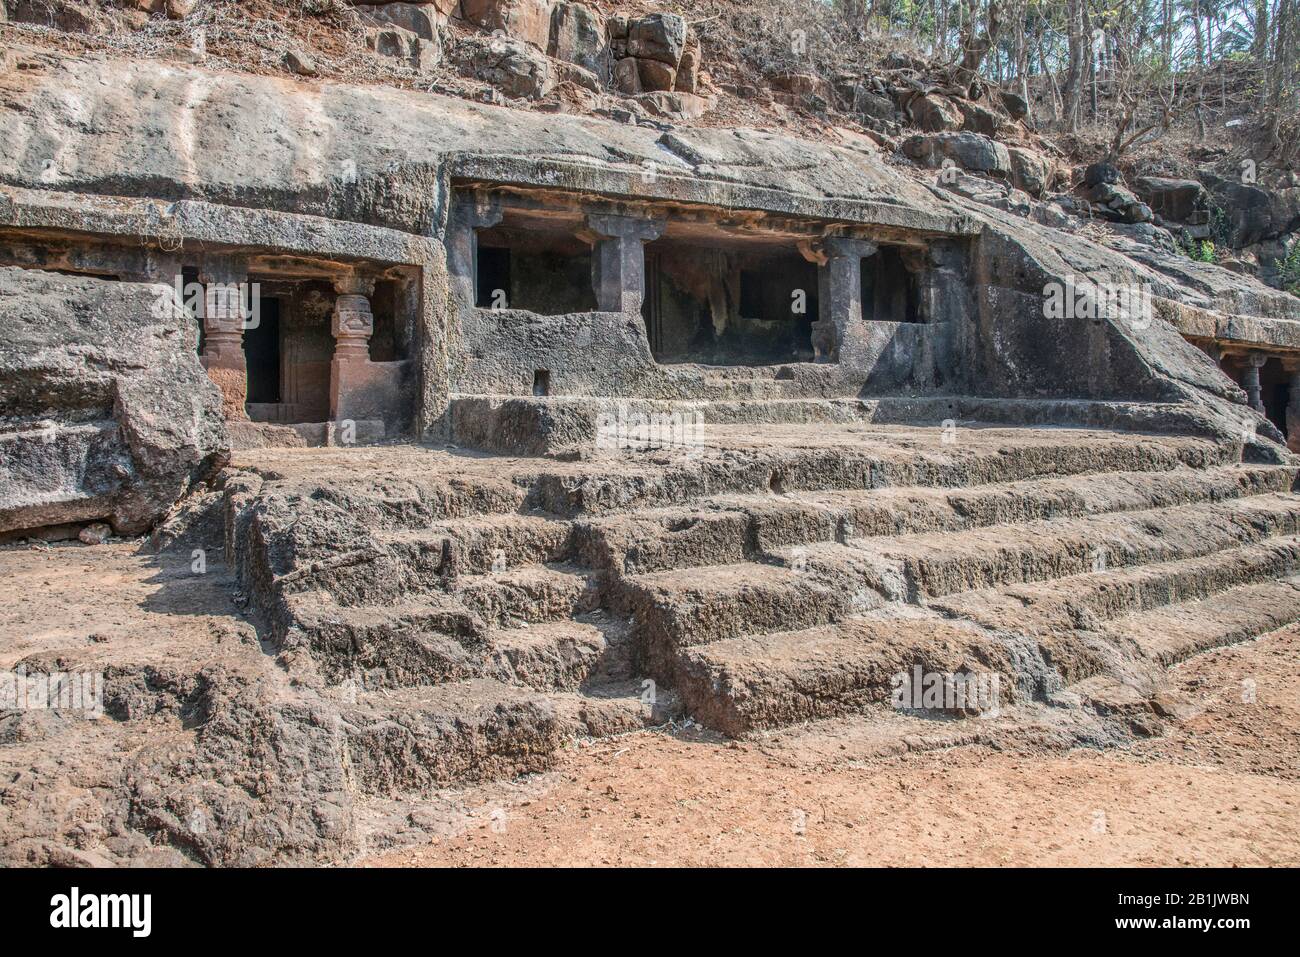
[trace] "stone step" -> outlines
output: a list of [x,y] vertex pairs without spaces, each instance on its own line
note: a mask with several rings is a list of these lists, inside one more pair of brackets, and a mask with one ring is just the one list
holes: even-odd
[[572,555],[573,522],[537,514],[502,513],[472,516],[430,526],[377,533],[376,538],[396,560],[423,567],[429,565],[432,556],[436,556],[436,570],[442,577],[453,578],[463,575],[480,575],[524,565],[567,561]]
[[450,593],[469,610],[490,625],[507,628],[521,622],[533,623],[556,621],[594,610],[600,602],[599,591],[591,577],[575,566],[558,564],[554,565],[528,565],[485,574],[464,576],[456,580]]
[[1300,537],[1286,536],[1183,560],[1115,569],[1042,582],[968,592],[932,602],[929,607],[941,614],[974,622],[985,627],[1013,631],[1044,642],[1049,636],[1104,629],[1104,624],[1132,614],[1181,603],[1207,599],[1219,593],[1291,575],[1300,569]]
[[836,589],[806,574],[775,565],[747,562],[738,564],[660,572],[626,578],[611,594],[617,613],[631,617],[636,645],[641,654],[640,666],[651,676],[670,679],[677,650],[755,632],[774,631],[828,622],[879,603],[875,594],[865,596],[865,604],[854,606],[859,597]]
[[560,716],[561,724],[571,737],[601,738],[660,726],[683,717],[684,711],[680,697],[675,691],[661,688],[647,678],[603,682],[586,687],[580,692],[557,693],[550,696]]
[[544,690],[575,691],[591,682],[625,681],[632,679],[630,628],[626,622],[598,611],[571,619],[490,631],[488,639],[490,654],[488,668],[491,676],[504,682]]
[[1206,470],[1234,462],[1232,450],[1203,440],[1152,436],[1140,442],[1117,434],[1040,430],[1030,433],[1006,429],[971,430],[975,436],[955,445],[944,444],[941,429],[918,429],[906,436],[864,427],[808,436],[789,426],[765,429],[763,442],[756,445],[752,432],[725,427],[706,430],[696,448],[611,452],[607,469],[578,474],[572,469],[538,472],[528,502],[552,515],[586,518],[691,504],[725,495],[760,495],[915,487],[956,489],[1042,479],[1121,472],[1162,472],[1184,468]]
[[701,723],[732,736],[760,729],[860,712],[868,706],[891,702],[902,682],[899,676],[912,675],[919,664],[923,673],[956,673],[968,670],[978,674],[998,675],[997,689],[989,679],[983,687],[1007,696],[1016,683],[1012,656],[1006,646],[988,632],[970,625],[914,614],[892,616],[863,616],[809,629],[740,637],[684,649],[677,660],[677,687],[689,712]]
[[569,734],[554,701],[543,693],[487,679],[479,678],[426,687],[366,691],[358,695],[356,703],[342,707],[343,726],[349,758],[349,770],[356,788],[363,793],[394,797],[453,784],[509,778],[550,769]]
[[289,638],[305,642],[328,684],[352,682],[364,687],[387,688],[426,685],[483,675],[490,631],[484,621],[450,596],[437,594],[376,605],[338,606],[323,595],[305,596],[295,604],[296,625]]
[[892,602],[928,601],[955,593],[1092,573],[1100,555],[1109,569],[1177,561],[1300,530],[1300,500],[1290,496],[1264,495],[1233,501],[965,531],[881,539],[851,539],[846,546],[830,541],[776,552],[783,565],[748,562],[630,575],[611,590],[620,612],[635,616],[637,641],[647,657],[643,663],[651,674],[669,674],[671,659],[678,649],[748,634],[805,628],[830,622]]
[[1138,648],[1144,657],[1166,668],[1204,651],[1258,637],[1300,620],[1300,578],[1291,576],[1280,580],[1236,587],[1206,598],[1182,602],[1123,616],[1107,624],[1103,632],[1118,642],[1130,643]]
[[580,692],[545,693],[483,677],[431,686],[360,692],[341,708],[351,775],[359,792],[396,798],[451,785],[511,778],[552,769],[559,750],[579,737],[601,737],[659,726],[682,715],[679,696],[636,680],[599,682]]
[[1205,422],[1183,403],[1141,403],[1083,400],[1035,400],[958,396],[887,397],[871,399],[833,397],[842,384],[835,379],[833,366],[814,364],[786,364],[775,381],[806,396],[770,395],[734,398],[725,395],[728,383],[706,383],[698,371],[662,367],[681,389],[697,392],[696,399],[666,400],[580,396],[527,397],[460,393],[449,396],[448,422],[452,441],[459,445],[503,454],[535,456],[573,452],[576,448],[597,447],[602,422],[655,415],[702,422],[710,428],[740,425],[751,432],[790,426],[870,426],[880,424],[951,423],[962,430],[992,425],[1008,428],[1072,428],[1104,434],[1120,428],[1146,433],[1158,421],[1166,439],[1168,434],[1208,435]]
[[[836,552],[833,546],[778,553],[786,564],[804,562],[810,572],[852,582],[860,575],[864,560],[877,579],[901,581],[909,601],[923,601],[967,591],[1059,578],[1108,569],[1191,558],[1276,536],[1300,533],[1300,497],[1284,494],[1265,494],[1237,500],[976,529],[954,533],[924,533],[885,539],[854,539]],[[876,583],[868,576],[868,588]]]
[[1295,479],[1295,469],[1272,466],[1228,466],[1201,472],[1181,468],[1165,472],[1122,472],[990,485],[970,489],[898,488],[713,497],[688,506],[647,510],[630,515],[597,519],[580,527],[577,545],[585,563],[620,575],[743,561],[780,547],[852,538],[964,530],[995,525],[1157,508],[1289,491]]
[[[741,637],[683,649],[677,660],[676,682],[686,708],[701,723],[732,736],[807,721],[860,713],[874,706],[894,704],[901,688],[925,683],[902,680],[920,668],[922,676],[973,674],[966,699],[946,702],[939,710],[986,713],[1011,700],[1016,691],[1044,687],[1040,669],[1026,665],[1025,642],[1007,633],[1014,623],[1006,622],[998,632],[968,622],[937,620],[918,610],[896,614],[892,609],[809,629]],[[1162,669],[1203,651],[1251,639],[1300,621],[1300,579],[1294,578],[1233,587],[1212,596],[1129,613],[1090,632],[1069,630],[1068,641],[1048,642],[1042,662],[1056,670],[1051,686],[1080,688],[1113,665],[1130,674],[1136,657]],[[904,699],[902,704],[924,703],[924,698]]]

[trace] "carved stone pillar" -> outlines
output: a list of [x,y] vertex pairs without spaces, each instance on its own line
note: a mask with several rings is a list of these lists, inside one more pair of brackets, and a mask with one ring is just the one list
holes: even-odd
[[369,370],[369,341],[375,327],[369,299],[374,290],[374,279],[355,273],[335,279],[334,286],[337,297],[331,320],[331,331],[335,339],[334,355],[331,365],[330,418],[336,420],[361,417],[371,376]]
[[1266,355],[1255,352],[1246,354],[1243,372],[1242,386],[1247,393],[1249,406],[1261,414],[1264,414],[1265,409],[1262,398],[1260,375],[1260,369],[1267,359]]
[[820,318],[813,325],[812,335],[816,362],[838,362],[846,345],[861,337],[863,316],[861,295],[862,283],[862,259],[875,253],[878,247],[869,241],[838,237],[824,239],[821,246],[827,260],[819,269]]
[[592,279],[598,311],[638,314],[645,296],[645,268],[644,243],[658,238],[665,227],[664,221],[609,214],[590,214],[587,219],[588,234],[593,245],[592,262]]
[[471,194],[458,197],[453,206],[447,244],[448,266],[454,296],[464,306],[473,307],[476,302],[477,266],[478,254],[477,229],[492,227],[500,222],[503,216],[499,199],[492,197],[478,197]]
[[204,286],[203,318],[204,340],[201,363],[222,393],[223,413],[228,420],[247,420],[245,405],[247,399],[247,366],[243,345],[243,332],[251,320],[246,295],[248,274],[246,264],[231,257],[209,257],[200,267],[199,280]]

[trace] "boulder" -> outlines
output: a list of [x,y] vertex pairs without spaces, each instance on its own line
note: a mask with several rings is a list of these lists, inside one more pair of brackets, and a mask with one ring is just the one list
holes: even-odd
[[677,72],[675,68],[657,60],[638,58],[637,63],[640,82],[642,89],[647,92],[670,91],[674,88]]
[[714,106],[714,98],[694,94],[675,92],[647,92],[636,97],[636,102],[642,106],[648,114],[675,122],[687,122],[699,119]]
[[831,94],[830,83],[815,74],[806,72],[787,71],[771,75],[769,82],[777,90],[801,97],[817,95],[827,99]]
[[1020,147],[1007,147],[1011,165],[1011,182],[1018,188],[1035,197],[1041,196],[1048,186],[1051,169],[1051,163],[1039,152]]
[[944,132],[940,133],[918,134],[908,138],[901,146],[904,154],[925,165],[936,168],[942,166],[945,159],[949,159],[960,168],[1002,178],[1011,176],[1011,161],[1008,148],[984,135],[968,132]]
[[958,130],[964,125],[965,118],[961,111],[948,98],[935,94],[926,94],[912,98],[907,108],[914,124],[923,131],[933,133]]
[[698,92],[699,81],[700,49],[696,47],[689,47],[683,53],[678,69],[675,88],[678,92],[693,93]]
[[628,57],[619,60],[614,64],[613,77],[614,86],[617,91],[626,95],[635,95],[642,92],[637,58]]
[[319,72],[314,60],[306,51],[298,48],[292,48],[285,52],[285,64],[288,69],[301,76],[317,76]]
[[1091,205],[1091,211],[1095,214],[1116,222],[1133,224],[1150,222],[1154,217],[1151,208],[1140,200],[1136,194],[1120,183],[1107,181],[1104,177],[1092,185],[1083,185],[1076,192]]
[[1103,184],[1116,184],[1121,182],[1122,177],[1118,168],[1112,164],[1104,161],[1089,165],[1084,172],[1082,183],[1084,187],[1091,188]]
[[1213,204],[1221,210],[1226,221],[1228,243],[1234,250],[1300,230],[1300,189],[1294,188],[1274,190],[1208,174],[1202,174]]
[[852,108],[854,112],[875,120],[890,122],[895,120],[895,107],[892,98],[871,88],[868,84],[858,84],[853,91]]
[[501,30],[507,37],[527,43],[543,52],[548,49],[551,37],[552,5],[546,0],[460,0],[463,18],[490,31]]
[[1154,212],[1170,222],[1189,223],[1197,214],[1207,211],[1208,194],[1199,181],[1151,176],[1145,176],[1135,179],[1135,189],[1140,198],[1151,207]]
[[1011,118],[1015,120],[1022,120],[1028,117],[1029,111],[1029,105],[1023,97],[1012,91],[999,91],[999,98],[1003,107]]
[[508,96],[518,98],[539,98],[544,96],[554,87],[555,79],[549,59],[526,42],[497,35],[489,38],[470,38],[476,42],[471,50],[470,61],[474,76],[489,83]]
[[554,58],[577,65],[601,77],[607,76],[609,57],[605,23],[602,17],[583,4],[562,2],[556,5],[553,13],[548,54]]
[[628,53],[633,56],[659,61],[676,69],[686,46],[687,28],[685,19],[675,14],[657,13],[628,22]]
[[391,26],[406,30],[427,41],[438,42],[440,34],[439,29],[446,18],[434,3],[385,3],[362,7],[358,12],[362,23],[368,26],[381,27]]
[[219,393],[198,362],[196,321],[168,304],[162,309],[156,288],[144,283],[109,281],[10,267],[0,267],[0,412],[0,532],[101,521],[122,535],[137,536],[158,523],[181,496],[225,465],[229,452]]
[[996,136],[1005,121],[1005,117],[996,111],[976,103],[968,101],[961,101],[958,106],[964,116],[962,128],[969,131],[983,134],[989,136]]
[[417,72],[426,72],[436,67],[440,59],[440,47],[434,42],[423,39],[411,31],[398,27],[370,28],[366,35],[366,45],[377,55],[396,59]]

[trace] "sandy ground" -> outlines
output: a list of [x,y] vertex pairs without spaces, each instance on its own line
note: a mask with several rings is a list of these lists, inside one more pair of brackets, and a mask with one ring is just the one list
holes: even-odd
[[447,840],[370,858],[372,866],[690,865],[885,865],[918,866],[1297,865],[1300,857],[1300,681],[1296,673],[1300,629],[1291,628],[1251,643],[1202,655],[1174,670],[1171,683],[1195,705],[1185,717],[1169,722],[1166,733],[1125,750],[1009,753],[968,746],[866,762],[802,761],[800,755],[764,744],[704,741],[644,732],[580,749],[539,793]]

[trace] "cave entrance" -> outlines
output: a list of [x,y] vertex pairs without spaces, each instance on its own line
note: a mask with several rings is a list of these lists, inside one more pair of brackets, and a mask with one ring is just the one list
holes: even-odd
[[279,319],[280,303],[278,298],[260,296],[258,302],[257,324],[244,330],[243,343],[247,372],[247,403],[252,404],[272,404],[281,402],[281,373],[280,323]]
[[329,419],[330,379],[334,345],[330,324],[335,294],[329,280],[298,281],[270,279],[260,281],[259,318],[258,326],[243,333],[248,382],[247,414],[252,421],[282,424],[319,423]]
[[700,244],[665,236],[646,245],[646,294],[642,310],[651,349],[657,362],[754,366],[813,360],[811,330],[819,309],[817,267],[788,244]]
[[500,225],[479,230],[477,234],[477,264],[475,280],[475,305],[482,308],[527,310],[541,315],[558,315],[595,311],[597,307],[592,281],[591,248],[570,229],[548,223],[508,216]]
[[1261,398],[1264,404],[1266,417],[1285,435],[1287,434],[1286,411],[1290,397],[1289,374],[1284,370],[1281,359],[1274,357],[1268,359],[1260,369]]
[[921,255],[918,251],[906,250],[899,247],[882,245],[875,254],[863,259],[860,276],[862,312],[863,320],[902,323],[915,323],[923,321],[919,307],[918,259]]

